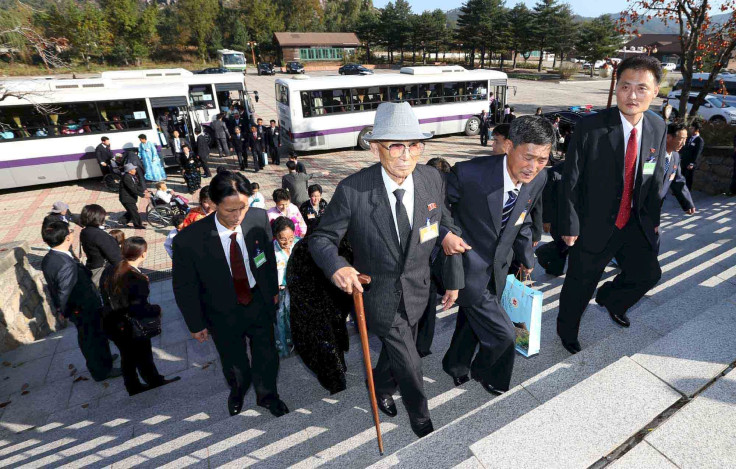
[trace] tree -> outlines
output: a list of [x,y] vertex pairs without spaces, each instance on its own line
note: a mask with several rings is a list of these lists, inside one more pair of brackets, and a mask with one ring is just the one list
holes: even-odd
[[447,15],[442,9],[435,9],[431,14],[427,24],[426,23],[427,32],[434,47],[435,57],[435,61],[438,61],[438,57],[440,48],[445,46],[452,38],[452,33],[447,24]]
[[132,61],[139,65],[143,59],[148,58],[152,49],[158,41],[157,31],[158,15],[158,8],[154,5],[144,5],[136,0],[98,0],[109,25],[110,32],[113,36],[114,41],[111,53],[113,58],[127,65]]
[[519,52],[527,52],[531,50],[532,46],[532,39],[529,32],[532,28],[534,19],[532,13],[523,3],[519,3],[510,10],[507,17],[509,33],[509,47],[513,52],[513,63],[512,67],[516,68],[516,63]]
[[[49,72],[54,68],[63,68],[69,64],[59,55],[68,45],[68,41],[64,36],[57,37],[46,35],[44,30],[33,23],[34,10],[20,1],[16,1],[12,6],[0,10],[0,47],[6,49],[13,55],[22,55],[29,56],[34,53],[39,57]],[[0,90],[0,97],[4,96],[8,89],[3,86]]]
[[380,19],[378,13],[374,10],[365,10],[360,13],[356,22],[355,31],[361,42],[365,45],[366,51],[366,60],[369,64],[371,61],[371,47],[372,47],[380,43],[381,38],[380,31]]
[[[483,46],[488,48],[489,54],[489,67],[494,53],[505,50],[508,42],[507,19],[507,10],[504,6],[503,0],[483,0],[483,5],[484,19],[481,30],[481,39]],[[483,54],[481,57],[481,67],[483,67]]]
[[[623,14],[619,23],[620,31],[639,35],[638,25],[655,18],[662,21],[667,25],[675,22],[679,27],[680,45],[682,53],[681,71],[683,78],[679,108],[679,114],[686,118],[697,115],[697,111],[708,92],[713,89],[717,76],[726,65],[736,48],[736,0],[651,0],[647,1],[629,0],[630,6]],[[687,101],[692,85],[693,73],[700,71],[709,72],[709,77],[688,114]],[[710,11],[727,12],[731,14],[721,24],[713,24]]]
[[536,50],[539,50],[539,56],[538,71],[541,72],[544,52],[549,50],[556,34],[555,28],[557,23],[557,19],[560,15],[561,7],[556,0],[539,0],[533,9],[534,13],[534,19],[532,26],[531,34]]
[[470,67],[474,69],[475,61],[475,52],[480,39],[480,30],[482,19],[482,0],[468,0],[461,5],[455,32],[455,36],[457,41],[471,51],[470,58]]
[[239,8],[249,36],[250,40],[257,42],[260,55],[264,53],[275,53],[276,49],[273,43],[274,33],[285,30],[283,15],[273,0],[261,0],[256,2],[249,0],[241,0],[239,4]]
[[287,31],[304,32],[316,32],[324,30],[324,12],[319,0],[281,0],[282,11],[284,15],[284,20]]
[[572,10],[568,4],[563,4],[560,8],[559,13],[554,19],[554,27],[555,33],[551,39],[550,48],[554,54],[553,61],[553,68],[555,68],[557,56],[559,54],[561,63],[567,54],[571,52],[574,48],[577,37],[577,26],[574,20]]
[[579,55],[591,64],[590,70],[591,78],[593,75],[596,61],[604,59],[613,55],[618,51],[622,44],[622,37],[618,32],[613,21],[609,15],[603,15],[590,21],[584,22],[580,28],[580,32],[576,45],[576,49]]
[[47,33],[55,37],[65,36],[69,37],[70,52],[72,56],[78,55],[89,69],[92,56],[103,57],[110,49],[112,41],[112,36],[109,31],[109,26],[102,12],[97,5],[90,2],[80,2],[68,0],[50,5],[47,11],[39,13],[37,21],[45,25]]
[[[215,21],[218,16],[220,10],[220,6],[218,0],[177,0],[176,7],[181,24],[189,34],[189,40],[191,44],[196,46],[201,60],[205,63],[208,56],[208,45],[213,37],[214,30],[217,29]],[[220,44],[222,41],[222,35],[219,36]]]

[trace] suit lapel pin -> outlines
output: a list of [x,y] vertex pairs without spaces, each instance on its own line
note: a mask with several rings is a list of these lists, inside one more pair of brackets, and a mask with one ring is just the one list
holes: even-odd
[[437,204],[435,203],[431,203],[427,205],[428,211],[431,211],[437,208]]
[[656,153],[656,149],[654,148],[650,148],[650,153],[652,154]]

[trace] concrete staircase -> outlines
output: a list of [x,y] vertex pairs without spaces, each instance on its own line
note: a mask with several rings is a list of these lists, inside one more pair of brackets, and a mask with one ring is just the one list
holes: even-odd
[[[510,467],[587,467],[608,455],[680,399],[696,397],[615,463],[619,467],[656,467],[639,462],[650,460],[667,464],[726,467],[717,456],[736,441],[734,413],[736,378],[733,372],[698,395],[736,359],[736,200],[719,197],[701,197],[697,202],[700,211],[693,217],[684,217],[677,206],[667,201],[662,226],[662,281],[631,312],[632,328],[618,328],[596,304],[589,306],[580,334],[584,351],[571,357],[556,339],[555,323],[561,280],[535,271],[536,287],[545,293],[541,354],[528,359],[517,356],[512,391],[493,399],[474,381],[456,388],[440,366],[454,327],[455,311],[439,314],[433,354],[424,359],[425,386],[436,431],[420,441],[414,436],[399,398],[399,415],[392,419],[381,414],[386,456],[379,456],[363,378],[362,358],[356,335],[347,354],[348,390],[330,397],[296,356],[282,361],[279,377],[279,393],[293,412],[277,420],[255,404],[252,392],[247,395],[244,414],[229,418],[226,407],[227,391],[212,342],[201,345],[191,340],[175,305],[169,281],[153,284],[152,299],[164,307],[164,333],[154,342],[156,362],[163,374],[182,376],[179,382],[129,398],[120,379],[98,384],[88,378],[72,329],[4,355],[0,369],[0,403],[11,402],[0,409],[0,467],[290,467]],[[731,424],[711,428],[710,459],[703,459],[695,447],[672,442],[701,434],[713,419]],[[374,361],[381,344],[372,337],[371,348]],[[609,268],[602,281],[616,274]]]

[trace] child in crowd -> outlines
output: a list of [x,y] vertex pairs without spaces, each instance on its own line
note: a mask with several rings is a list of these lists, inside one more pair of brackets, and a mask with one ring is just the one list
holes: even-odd
[[290,301],[288,287],[286,281],[286,273],[287,265],[295,244],[302,238],[295,236],[295,224],[288,218],[282,216],[277,218],[273,221],[274,247],[278,274],[279,290],[279,303],[276,318],[276,346],[280,356],[285,357],[289,355],[293,349],[290,320]]
[[199,194],[199,200],[200,206],[189,211],[183,223],[184,228],[214,212],[215,207],[209,196],[209,186],[205,186],[200,189]]
[[175,214],[172,218],[172,223],[174,227],[168,234],[166,239],[164,243],[164,247],[166,251],[170,258],[173,258],[173,242],[174,238],[178,233],[184,227],[183,224],[185,219],[185,215],[181,214]]
[[272,224],[276,219],[282,216],[291,220],[295,226],[295,235],[300,238],[306,236],[307,230],[307,226],[297,206],[291,203],[290,193],[284,189],[275,189],[272,195],[275,206],[267,211],[269,220]]
[[252,194],[249,200],[249,206],[259,208],[266,209],[265,200],[263,196],[260,192],[260,185],[256,182],[251,183]]

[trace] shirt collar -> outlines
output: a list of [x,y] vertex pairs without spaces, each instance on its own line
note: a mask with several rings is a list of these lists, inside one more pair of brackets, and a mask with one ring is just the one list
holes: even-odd
[[636,128],[637,132],[637,137],[638,141],[641,141],[641,137],[644,117],[643,115],[635,127],[627,120],[623,114],[619,111],[623,127],[624,135],[628,140],[628,136],[633,128]]
[[215,212],[214,214],[214,218],[218,234],[221,238],[226,237],[230,237],[233,233],[237,233],[242,235],[242,229],[241,225],[238,225],[235,230],[230,230],[220,223]]
[[504,172],[503,170],[504,192],[506,193],[513,190],[520,190],[522,184],[520,183],[515,186],[508,171],[507,161],[507,157],[508,156],[504,155],[503,160],[503,164]]
[[413,193],[414,188],[413,177],[413,173],[408,176],[401,185],[398,184],[391,178],[383,167],[381,167],[381,173],[384,184],[388,193],[392,195],[395,190],[400,188],[405,190],[407,193],[409,192]]
[[673,152],[666,152],[666,157],[668,160],[672,158]]
[[71,258],[73,259],[73,257],[71,253],[67,250],[62,250],[54,248],[51,248],[52,251],[66,255]]

